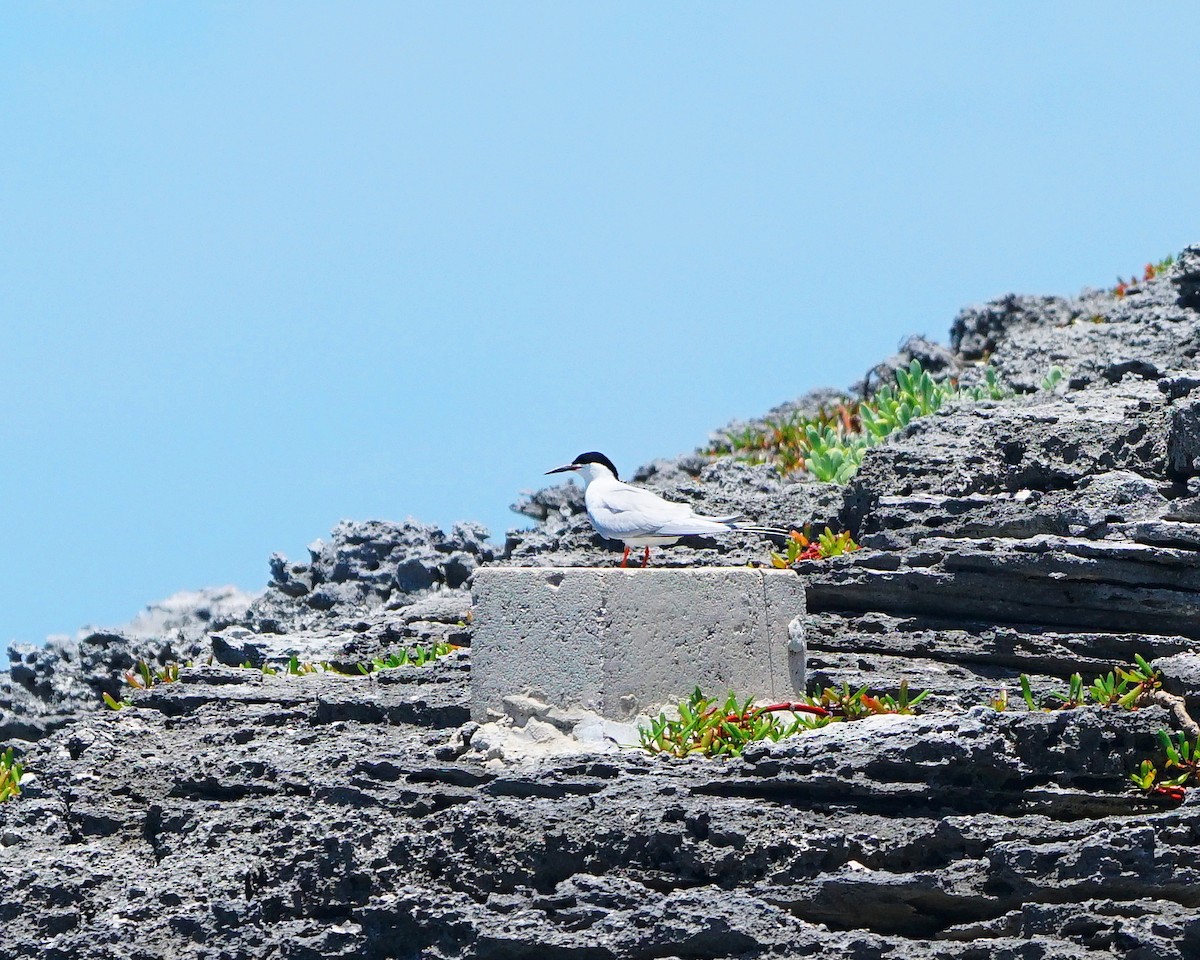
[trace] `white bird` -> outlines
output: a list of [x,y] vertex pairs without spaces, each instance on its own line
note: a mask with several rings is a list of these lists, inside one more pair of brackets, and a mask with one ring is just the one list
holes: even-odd
[[739,522],[736,515],[713,517],[699,515],[687,504],[669,501],[646,489],[635,487],[619,480],[616,466],[603,454],[595,451],[582,454],[571,463],[547,471],[547,475],[562,472],[574,472],[583,480],[586,511],[592,526],[603,538],[624,541],[625,547],[620,567],[627,566],[631,548],[639,546],[645,547],[641,566],[647,566],[651,546],[672,545],[685,536],[722,534],[739,531],[786,537],[788,532],[781,529]]

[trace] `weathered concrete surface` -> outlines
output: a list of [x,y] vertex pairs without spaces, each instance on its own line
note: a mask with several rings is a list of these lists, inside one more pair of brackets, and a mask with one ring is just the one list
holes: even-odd
[[504,713],[504,698],[525,695],[562,708],[579,707],[619,721],[682,699],[695,687],[718,694],[731,690],[769,700],[790,699],[804,688],[805,649],[802,630],[806,604],[803,585],[794,572],[731,567],[690,569],[552,568],[488,567],[477,571],[473,583],[475,629],[472,644],[472,716],[477,722]]

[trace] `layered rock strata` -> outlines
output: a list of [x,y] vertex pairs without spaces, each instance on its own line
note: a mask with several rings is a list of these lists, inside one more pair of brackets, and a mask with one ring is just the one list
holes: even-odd
[[[518,506],[537,526],[512,533],[500,552],[472,525],[444,533],[412,524],[346,524],[302,566],[275,559],[268,592],[244,613],[206,627],[194,653],[215,653],[117,713],[82,706],[134,656],[181,657],[185,650],[118,636],[89,644],[87,671],[72,666],[83,655],[47,649],[39,667],[19,651],[0,715],[7,737],[37,740],[22,751],[31,777],[20,799],[0,804],[0,841],[5,847],[0,958],[381,957],[778,958],[831,954],[855,958],[1189,958],[1199,956],[1196,791],[1179,804],[1131,789],[1126,775],[1156,750],[1155,732],[1179,720],[1160,707],[1027,712],[1019,702],[1017,675],[1027,673],[1039,698],[1077,670],[1090,677],[1142,653],[1162,668],[1169,686],[1200,714],[1200,247],[1189,248],[1167,273],[1121,297],[1093,291],[1076,298],[1009,297],[960,314],[947,349],[916,340],[866,378],[870,390],[911,357],[969,384],[985,358],[1019,394],[1005,401],[950,405],[871,448],[856,479],[842,488],[777,474],[772,467],[694,455],[651,463],[636,478],[664,493],[776,526],[808,521],[853,530],[864,550],[805,568],[811,679],[895,693],[902,680],[931,691],[922,716],[865,720],[751,748],[739,761],[658,761],[633,748],[504,762],[472,740],[485,734],[468,721],[469,648],[428,666],[354,675],[270,676],[230,664],[304,656],[350,665],[424,639],[470,644],[466,581],[478,564],[586,565],[615,563],[613,548],[596,539],[570,486],[529,493]],[[661,550],[661,562],[681,566],[763,562],[765,544],[735,537]],[[58,698],[71,709],[52,724],[28,719]],[[1040,389],[1051,365],[1067,371],[1055,390]],[[1004,686],[1011,696],[1005,713],[985,705]],[[793,401],[792,411],[830,400],[829,393]]]

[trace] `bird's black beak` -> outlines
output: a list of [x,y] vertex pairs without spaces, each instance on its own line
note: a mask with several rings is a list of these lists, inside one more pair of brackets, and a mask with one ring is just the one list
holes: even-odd
[[545,475],[547,475],[564,472],[580,470],[580,464],[572,463],[565,465],[547,471]]

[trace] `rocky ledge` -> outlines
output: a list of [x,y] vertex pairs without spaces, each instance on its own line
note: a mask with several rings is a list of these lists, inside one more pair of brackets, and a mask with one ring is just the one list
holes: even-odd
[[[809,521],[852,531],[865,549],[801,568],[808,590],[811,682],[931,690],[920,716],[884,716],[754,746],[735,761],[663,760],[609,740],[514,756],[469,721],[470,574],[481,564],[582,565],[613,563],[612,547],[593,536],[570,486],[528,493],[516,507],[536,522],[497,550],[474,524],[445,532],[413,523],[345,523],[301,565],[274,557],[267,592],[214,611],[207,599],[150,635],[115,630],[12,653],[12,674],[0,693],[0,731],[21,753],[28,772],[20,798],[0,804],[0,841],[6,849],[0,958],[294,957],[441,958],[779,958],[827,954],[858,958],[1188,958],[1200,956],[1197,791],[1176,799],[1133,789],[1127,777],[1181,719],[1163,708],[1027,711],[1018,702],[1017,675],[1029,674],[1035,695],[1145,655],[1200,717],[1200,247],[1191,247],[1165,273],[1121,296],[1092,291],[1075,298],[1007,297],[956,318],[948,349],[915,339],[863,381],[868,391],[910,358],[969,384],[984,357],[1017,394],[1005,400],[947,406],[872,447],[852,482],[839,487],[736,459],[696,454],[643,467],[636,478],[668,495],[778,525]],[[136,660],[193,662],[174,682],[131,693],[132,706],[114,712],[99,705],[100,693],[122,696],[120,673]],[[736,538],[663,550],[664,564],[763,562],[763,544]],[[359,673],[355,666],[425,642],[461,647],[431,664]],[[263,673],[294,654],[347,672]],[[792,400],[782,411],[813,409],[829,392]],[[987,705],[1002,686],[1013,694],[1004,713]],[[1040,387],[1051,365],[1067,370],[1057,388]]]

